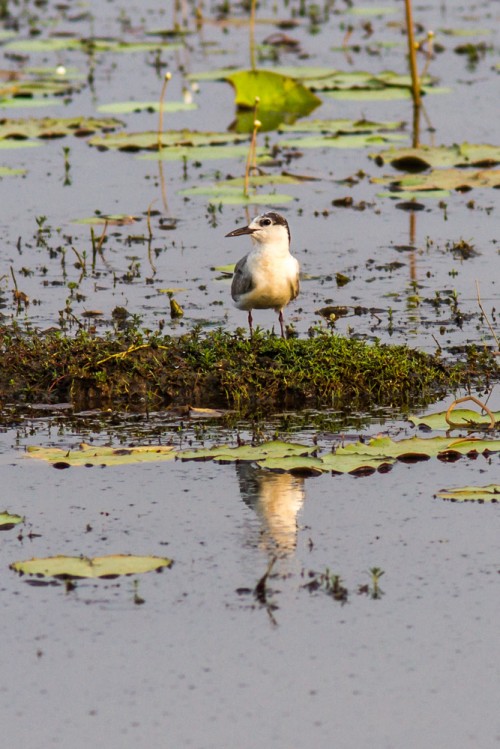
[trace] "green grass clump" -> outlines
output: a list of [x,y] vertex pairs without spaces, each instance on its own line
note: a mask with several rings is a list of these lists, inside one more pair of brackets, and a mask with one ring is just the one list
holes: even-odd
[[380,405],[399,407],[426,403],[474,380],[484,380],[497,374],[497,364],[486,351],[467,350],[465,362],[451,366],[433,356],[401,346],[391,346],[344,338],[327,332],[308,339],[282,339],[268,333],[257,332],[251,339],[221,329],[207,333],[196,329],[180,337],[153,335],[135,331],[100,338],[82,330],[73,338],[52,330],[44,334],[12,327],[0,327],[0,392],[2,401],[49,402],[72,401],[77,408],[102,407],[129,407],[146,408],[185,404],[196,406],[232,408],[242,413],[267,413],[277,409],[311,407],[337,407],[368,408]]

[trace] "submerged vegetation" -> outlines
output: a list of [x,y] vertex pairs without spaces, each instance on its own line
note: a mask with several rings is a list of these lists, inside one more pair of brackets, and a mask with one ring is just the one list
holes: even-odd
[[476,384],[486,386],[490,378],[499,375],[495,359],[485,350],[467,349],[464,362],[452,364],[442,361],[439,356],[416,351],[404,346],[391,346],[345,338],[329,333],[321,333],[308,339],[280,339],[271,334],[258,332],[251,339],[220,329],[206,333],[197,328],[179,337],[146,334],[136,331],[101,338],[82,330],[73,338],[56,331],[26,332],[17,327],[1,327],[0,333],[1,364],[0,371],[1,402],[72,401],[76,408],[105,407],[156,408],[167,405],[207,406],[229,408],[244,413],[266,413],[282,408],[345,406],[364,408],[375,405],[401,406],[423,404],[455,388]]

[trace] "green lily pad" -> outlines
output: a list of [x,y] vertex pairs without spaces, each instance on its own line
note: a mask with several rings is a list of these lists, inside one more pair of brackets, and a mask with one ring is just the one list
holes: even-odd
[[344,454],[370,455],[376,457],[386,457],[401,460],[427,459],[438,456],[446,458],[449,454],[462,455],[490,453],[500,451],[500,440],[492,440],[477,438],[458,438],[441,437],[423,438],[415,436],[410,438],[395,441],[385,435],[373,439],[366,443],[359,443],[351,444],[337,450],[337,454],[346,455]]
[[154,462],[174,459],[176,452],[172,446],[154,446],[122,447],[116,448],[97,446],[91,446],[83,444],[78,450],[64,450],[57,448],[28,447],[27,452],[29,457],[45,460],[59,468],[64,468],[72,466],[102,466],[123,465],[141,462]]
[[62,579],[91,578],[113,578],[123,575],[141,574],[146,572],[163,570],[172,566],[173,560],[164,557],[123,555],[119,554],[100,557],[89,558],[85,557],[74,557],[61,555],[45,558],[34,558],[30,560],[11,563],[10,568],[17,572],[42,578],[51,577]]
[[436,493],[436,497],[447,500],[463,502],[466,501],[473,501],[481,503],[497,503],[500,499],[500,485],[491,484],[482,487],[468,486],[454,488],[448,489],[444,489]]
[[121,226],[134,224],[138,219],[135,217],[128,214],[103,214],[103,215],[87,217],[73,220],[72,223],[88,225],[95,225],[102,226],[106,224],[110,226]]
[[364,148],[376,145],[383,145],[389,142],[408,140],[408,136],[397,133],[376,134],[372,133],[358,133],[360,134],[325,136],[307,136],[287,140],[280,143],[281,147],[312,148]]
[[[466,427],[487,426],[492,422],[488,414],[482,414],[477,411],[469,409],[454,409],[450,415],[450,420],[454,425]],[[442,430],[446,431],[450,429],[450,425],[446,420],[446,411],[441,411],[427,414],[421,417],[409,416],[407,419],[417,427],[421,426],[425,426],[435,430]],[[496,422],[500,422],[500,411],[492,412]]]
[[5,167],[0,166],[0,178],[8,176],[18,176],[26,174],[27,170],[26,169]]
[[386,151],[372,153],[368,156],[379,164],[388,164],[403,171],[418,172],[433,167],[491,167],[500,163],[500,146],[485,144],[472,144],[465,142],[460,144],[454,144],[450,146],[422,146],[418,148],[392,148]]
[[159,49],[172,51],[183,48],[179,42],[167,43],[162,41],[154,42],[135,42],[131,43],[106,39],[80,39],[67,36],[42,39],[23,39],[10,42],[5,45],[4,49],[16,52],[37,53],[58,52],[66,50],[74,50],[86,52],[102,52],[121,53],[144,52],[155,51]]
[[[150,152],[140,154],[137,158],[142,160],[181,161],[195,161],[202,162],[207,160],[239,159],[248,157],[248,145],[212,145],[214,146],[186,147],[168,147],[154,153]],[[256,152],[257,162],[259,162],[269,157],[269,152],[264,148],[257,147]]]
[[376,16],[393,14],[400,12],[398,7],[394,5],[389,6],[356,6],[347,8],[344,12],[348,15],[363,16]]
[[262,119],[262,111],[286,113],[304,117],[309,114],[321,103],[320,99],[301,83],[294,79],[269,70],[246,70],[233,73],[225,79],[235,88],[235,102],[238,107],[253,109],[257,97],[259,101],[259,119]]
[[398,190],[393,192],[389,191],[384,191],[377,193],[377,197],[396,199],[400,201],[411,201],[431,199],[432,200],[440,200],[450,196],[450,190],[439,189],[433,190],[424,190],[406,191],[398,188]]
[[45,118],[8,118],[0,120],[0,141],[6,139],[12,139],[16,141],[31,138],[40,138],[47,139],[73,135],[79,136],[88,135],[101,130],[108,131],[122,126],[121,121],[110,118],[75,117],[63,118],[43,117]]
[[179,451],[178,456],[182,461],[195,460],[204,460],[213,459],[220,462],[234,462],[238,461],[251,462],[262,460],[269,458],[280,458],[294,456],[305,456],[313,452],[317,448],[297,443],[290,443],[279,441],[271,441],[258,446],[246,445],[240,446],[236,448],[230,448],[226,446],[217,446],[210,448],[205,448]]
[[396,195],[400,195],[399,190],[410,192],[421,191],[452,190],[465,191],[476,188],[500,187],[500,170],[484,170],[473,172],[468,170],[452,169],[444,169],[442,170],[434,170],[427,174],[409,175],[397,180],[391,177],[373,178],[369,181],[376,184],[389,185],[398,189]]
[[[362,89],[357,89],[329,91],[325,95],[336,100],[357,101],[383,101],[409,99],[413,98],[410,88],[401,88],[388,86],[384,88]],[[451,89],[444,87],[430,87],[422,86],[422,92],[424,95],[431,94],[447,94],[451,92]]]
[[[208,132],[191,131],[186,129],[178,131],[166,131],[161,134],[162,149],[173,148],[182,148],[187,149],[197,147],[211,147],[223,144],[237,144],[248,140],[248,136],[234,133]],[[158,150],[158,131],[149,131],[149,132],[108,134],[91,138],[89,144],[100,149],[114,149],[126,151]]]
[[19,515],[13,514],[6,511],[2,511],[4,512],[0,512],[0,530],[9,530],[13,528],[17,525],[24,522],[25,518]]
[[401,121],[393,121],[376,122],[363,119],[359,120],[337,119],[326,120],[318,119],[307,119],[290,125],[284,124],[279,127],[279,131],[285,133],[310,132],[314,132],[332,135],[337,134],[343,135],[349,133],[367,133],[382,132],[402,129],[405,124]]
[[[96,110],[104,113],[123,114],[135,113],[146,110],[150,112],[154,111],[156,112],[160,110],[160,104],[158,100],[156,101],[132,101],[116,102],[100,105]],[[189,103],[181,101],[168,101],[163,103],[162,110],[168,113],[183,111],[188,111],[197,109],[197,105],[193,103]]]
[[13,149],[29,148],[36,147],[42,145],[38,142],[29,140],[0,140],[0,149],[4,150]]
[[47,97],[34,98],[18,97],[9,97],[11,98],[0,99],[0,109],[27,109],[47,107],[60,106],[64,103],[61,98]]
[[[181,190],[177,194],[191,197],[202,196],[223,204],[243,204],[247,203],[276,205],[293,200],[292,196],[282,193],[258,194],[251,192],[248,196],[244,195],[243,189],[245,183],[244,178],[236,178],[207,185],[199,185],[195,187]],[[258,175],[249,179],[249,188],[254,188],[277,184],[300,184],[300,180],[288,175]]]

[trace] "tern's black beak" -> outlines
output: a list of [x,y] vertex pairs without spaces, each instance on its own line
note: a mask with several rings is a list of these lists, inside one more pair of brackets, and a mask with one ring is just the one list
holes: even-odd
[[233,237],[242,235],[251,234],[256,230],[251,228],[247,226],[242,228],[236,229],[225,235],[227,237]]

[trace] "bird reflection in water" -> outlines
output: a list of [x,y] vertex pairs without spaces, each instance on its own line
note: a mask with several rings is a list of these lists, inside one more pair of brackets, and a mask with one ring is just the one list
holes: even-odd
[[261,527],[259,539],[259,546],[269,553],[279,556],[284,556],[294,552],[297,544],[297,515],[304,501],[305,494],[303,478],[294,476],[288,473],[276,473],[261,469],[247,463],[238,463],[236,467],[242,499],[257,515],[261,521]]

